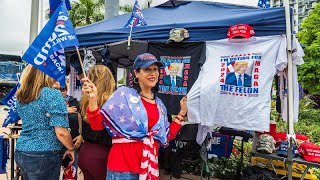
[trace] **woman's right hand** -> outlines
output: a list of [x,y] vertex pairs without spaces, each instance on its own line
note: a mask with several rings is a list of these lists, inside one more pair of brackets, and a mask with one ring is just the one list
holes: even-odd
[[187,107],[187,97],[186,96],[184,97],[180,100],[180,109],[181,107],[179,114],[183,116],[185,116],[188,110]]
[[81,79],[81,80],[83,84],[82,87],[82,92],[87,95],[90,99],[95,99],[97,96],[97,89],[95,85],[87,78],[85,78]]

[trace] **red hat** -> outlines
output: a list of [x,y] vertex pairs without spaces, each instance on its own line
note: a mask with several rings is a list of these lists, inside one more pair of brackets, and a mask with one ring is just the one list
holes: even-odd
[[231,26],[228,30],[227,36],[230,40],[231,39],[238,36],[246,38],[249,38],[255,35],[255,33],[252,27],[247,24],[239,24]]
[[[279,132],[272,134],[272,135],[278,145],[279,142],[287,140],[287,133],[285,132]],[[306,136],[302,134],[296,134],[296,140],[305,141],[303,142],[308,142],[309,140],[310,139]]]
[[301,156],[307,161],[313,162],[317,162],[320,163],[320,147],[315,144],[311,143],[307,142],[309,143],[304,143],[299,146],[298,151]]

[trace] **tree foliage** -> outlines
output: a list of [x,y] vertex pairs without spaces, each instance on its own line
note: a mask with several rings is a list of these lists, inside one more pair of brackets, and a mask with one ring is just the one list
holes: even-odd
[[[127,4],[123,5],[118,8],[120,8],[120,12],[121,11],[124,13],[131,13],[133,8],[133,3],[132,5],[130,4]],[[148,0],[144,2],[145,3],[141,5],[140,3],[142,9],[149,8],[151,3],[154,1],[152,0]]]
[[[104,0],[80,0],[78,1],[72,1],[71,4],[71,9],[68,13],[71,21],[74,27],[75,28],[85,26],[104,19]],[[45,12],[45,17],[48,21],[50,18],[50,11],[48,8]]]
[[[77,1],[72,1],[71,4],[71,9],[69,12],[69,16],[74,28],[85,26],[102,20],[104,19],[104,16],[105,0],[81,0]],[[120,9],[123,13],[127,13],[132,12],[133,6],[133,5],[126,4],[119,7]],[[150,3],[152,3],[152,0],[148,0],[142,5],[142,9],[147,8],[148,8]],[[48,8],[45,13],[45,17],[48,21],[50,18],[50,11]]]
[[320,3],[318,3],[310,14],[302,23],[302,31],[298,33],[298,36],[300,43],[306,46],[304,50],[306,55],[304,58],[305,63],[299,67],[299,79],[303,84],[303,88],[309,91],[310,94],[320,95]]
[[132,12],[133,6],[134,5],[130,5],[126,4],[124,5],[119,7],[120,11],[121,11],[125,13],[127,13]]
[[104,19],[104,0],[80,0],[79,2],[75,1],[72,1],[72,5],[71,3],[72,8],[69,12],[69,15],[71,20],[74,27],[80,27],[91,24],[95,22],[100,21]]

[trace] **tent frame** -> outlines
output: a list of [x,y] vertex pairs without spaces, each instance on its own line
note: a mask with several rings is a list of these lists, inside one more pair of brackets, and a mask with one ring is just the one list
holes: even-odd
[[293,156],[292,152],[293,146],[293,141],[295,138],[293,120],[294,113],[293,108],[293,71],[292,50],[292,33],[291,18],[290,13],[289,0],[285,0],[284,3],[285,8],[286,24],[287,43],[287,47],[288,73],[288,80],[287,78],[288,86],[288,95],[287,102],[288,100],[288,105],[287,109],[288,113],[287,121],[288,129],[287,135],[289,143],[288,152],[287,163],[288,161],[288,180],[292,180],[292,163]]
[[[295,137],[293,121],[293,115],[294,117],[293,108],[293,73],[292,52],[292,28],[291,23],[292,25],[292,20],[290,14],[289,0],[284,0],[285,14],[286,27],[287,47],[287,58],[288,63],[287,67],[288,75],[288,81],[287,79],[288,85],[288,105],[287,110],[288,114],[287,121],[288,126],[287,135],[289,143],[288,152],[288,156],[287,160],[288,166],[288,179],[291,180],[292,178],[292,161],[293,155],[291,149],[292,151],[292,146],[293,140]],[[105,43],[102,45],[89,46],[86,48],[92,49],[101,48],[107,45],[110,45],[115,44],[113,43]],[[174,5],[175,0],[170,0],[170,2]],[[121,42],[125,41],[126,40],[122,40]],[[120,42],[115,42],[115,43],[119,43]]]

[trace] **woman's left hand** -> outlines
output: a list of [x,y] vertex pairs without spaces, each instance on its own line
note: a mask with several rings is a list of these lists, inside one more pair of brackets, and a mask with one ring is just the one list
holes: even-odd
[[72,107],[67,107],[68,111],[68,113],[77,113],[77,107],[75,106],[70,106]]
[[75,148],[78,149],[83,141],[83,139],[82,135],[81,135],[77,136],[77,137],[73,139],[74,145]]

